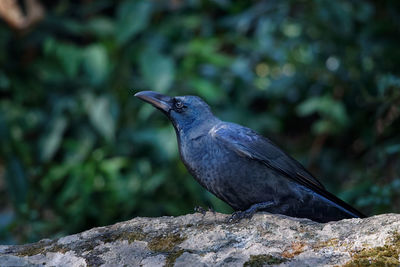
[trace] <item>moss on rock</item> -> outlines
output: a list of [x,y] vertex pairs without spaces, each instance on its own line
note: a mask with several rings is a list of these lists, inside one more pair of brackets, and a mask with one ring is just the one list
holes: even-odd
[[345,264],[344,267],[369,266],[400,266],[399,256],[400,254],[400,233],[396,231],[393,236],[389,238],[388,243],[383,246],[372,248],[366,248],[352,255],[352,260]]
[[16,255],[21,256],[31,256],[39,254],[44,252],[45,250],[46,245],[42,245],[34,244],[36,245],[26,246],[25,246],[20,250],[16,253]]
[[245,262],[243,266],[248,267],[260,267],[266,265],[273,265],[282,263],[287,261],[287,259],[279,257],[275,257],[271,255],[263,254],[259,255],[251,255],[249,260]]
[[177,258],[182,255],[185,251],[186,250],[177,250],[179,251],[169,253],[166,258],[166,260],[165,267],[173,267]]
[[178,245],[183,242],[186,238],[179,236],[181,235],[175,234],[168,234],[164,236],[160,236],[152,238],[148,244],[148,248],[153,251],[158,252],[170,252]]

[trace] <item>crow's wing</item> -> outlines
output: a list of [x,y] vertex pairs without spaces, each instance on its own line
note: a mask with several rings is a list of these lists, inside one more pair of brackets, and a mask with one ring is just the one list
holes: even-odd
[[214,128],[211,133],[213,137],[220,141],[238,154],[252,159],[261,161],[270,168],[279,172],[285,176],[294,180],[299,183],[308,187],[312,186],[317,188],[324,189],[323,185],[314,177],[298,162],[282,150],[268,139],[259,135],[251,129],[232,123],[221,123]]
[[365,216],[349,205],[332,194],[325,190],[324,186],[297,161],[283,151],[268,139],[261,136],[252,130],[248,128],[232,123],[221,123],[215,126],[210,132],[213,137],[228,148],[236,152],[238,155],[259,161],[266,165],[267,167],[280,173],[284,176],[310,189],[331,201],[341,206],[360,218]]

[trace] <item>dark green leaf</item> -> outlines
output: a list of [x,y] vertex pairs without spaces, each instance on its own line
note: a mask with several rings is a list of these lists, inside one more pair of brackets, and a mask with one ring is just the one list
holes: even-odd
[[139,59],[140,66],[141,72],[146,83],[150,90],[153,90],[163,92],[170,88],[174,79],[175,72],[175,68],[174,63],[172,58],[164,55],[153,49],[149,48],[142,52]]
[[132,1],[128,0],[121,3],[118,7],[118,15],[117,29],[118,29],[116,38],[118,43],[122,45],[126,43],[139,32],[144,29],[147,25],[149,21],[150,17],[152,4],[151,1],[142,0],[138,0]]

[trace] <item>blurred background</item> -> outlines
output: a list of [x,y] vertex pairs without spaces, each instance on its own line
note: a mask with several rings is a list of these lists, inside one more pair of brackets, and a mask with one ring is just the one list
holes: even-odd
[[306,166],[330,191],[369,215],[400,211],[400,1],[354,0],[284,1],[176,0],[162,1],[150,0],[134,1],[88,0],[0,0],[0,244],[18,244],[75,233],[97,226],[110,224],[139,216],[179,215],[193,212],[195,206],[211,207],[220,212],[231,212],[230,208],[207,192],[189,175],[179,158],[174,130],[163,114],[132,96],[136,91],[153,90],[172,95],[198,95],[205,99],[220,118],[247,126],[270,138]]

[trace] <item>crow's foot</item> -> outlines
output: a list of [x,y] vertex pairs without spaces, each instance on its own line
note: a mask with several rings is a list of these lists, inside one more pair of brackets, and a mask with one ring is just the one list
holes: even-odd
[[239,221],[242,219],[246,218],[251,219],[254,214],[258,211],[269,207],[275,204],[271,201],[268,202],[263,202],[252,205],[251,207],[244,211],[236,211],[233,213],[232,214],[228,220],[228,223],[234,223]]
[[196,206],[195,208],[194,206],[194,211],[203,214],[201,215],[205,215],[207,211],[207,210],[200,206]]
[[254,214],[257,211],[252,212],[252,211],[247,210],[245,211],[239,211],[233,212],[231,216],[229,217],[228,222],[229,223],[234,223],[238,222],[242,219],[246,218],[251,219]]

